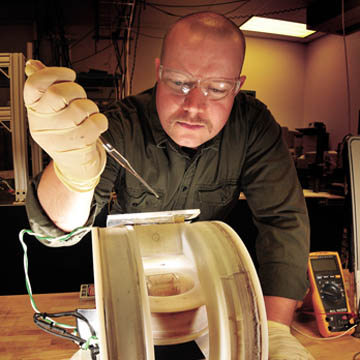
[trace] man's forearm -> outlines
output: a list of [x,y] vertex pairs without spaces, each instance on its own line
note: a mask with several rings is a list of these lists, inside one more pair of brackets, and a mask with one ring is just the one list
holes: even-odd
[[37,193],[39,201],[44,210],[57,227],[64,231],[69,232],[75,228],[84,225],[88,218],[93,195],[93,191],[85,192],[74,192],[69,190],[58,178],[54,170],[53,163],[51,162],[44,171],[40,181]]
[[266,309],[267,315],[268,320],[279,322],[289,326],[293,320],[294,312],[296,308],[297,302],[296,300],[281,297],[273,296],[264,296],[265,305]]

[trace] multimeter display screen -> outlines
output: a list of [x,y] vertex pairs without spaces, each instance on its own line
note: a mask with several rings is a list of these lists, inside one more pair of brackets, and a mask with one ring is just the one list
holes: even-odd
[[315,272],[320,271],[338,271],[337,264],[334,258],[321,258],[319,259],[312,259],[311,261],[313,269]]

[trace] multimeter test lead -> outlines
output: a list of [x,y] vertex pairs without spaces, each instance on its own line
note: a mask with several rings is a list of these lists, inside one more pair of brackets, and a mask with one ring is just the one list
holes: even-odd
[[126,158],[119,152],[102,136],[99,137],[99,138],[104,148],[108,154],[124,168],[137,178],[156,198],[159,198],[159,196],[153,188],[136,172]]

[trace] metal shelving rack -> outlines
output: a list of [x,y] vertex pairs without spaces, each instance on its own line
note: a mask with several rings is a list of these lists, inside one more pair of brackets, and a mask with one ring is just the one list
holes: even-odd
[[25,116],[25,108],[23,98],[23,90],[25,79],[24,71],[25,61],[23,53],[0,53],[0,73],[9,79],[10,101],[10,106],[6,106],[0,107],[0,124],[11,133],[12,145],[12,151],[15,191],[15,202],[20,203],[25,201],[29,177],[28,167],[27,134],[27,124]]

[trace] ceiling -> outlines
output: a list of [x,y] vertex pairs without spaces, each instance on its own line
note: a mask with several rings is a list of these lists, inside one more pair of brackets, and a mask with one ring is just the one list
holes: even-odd
[[[173,22],[177,15],[185,15],[191,12],[211,10],[221,13],[227,16],[239,26],[248,20],[251,16],[255,15],[297,22],[306,23],[306,7],[315,0],[242,0],[238,1],[216,0],[154,0],[148,2],[147,8],[146,12],[163,12],[164,16],[164,21],[160,24],[153,23],[151,20],[154,16],[149,16],[143,19],[143,23],[144,30],[148,27],[154,31],[157,27],[167,28],[169,22]],[[164,6],[152,5],[155,3],[168,4],[169,7]],[[280,36],[271,36],[277,38],[283,38]],[[261,34],[265,37],[269,37],[269,35]],[[169,13],[167,18],[165,12]]]
[[[271,15],[277,18],[302,22],[306,21],[306,14],[305,7],[315,0],[207,0],[135,0],[136,3],[143,4],[145,11],[152,9],[164,14],[169,13],[169,17],[181,16],[190,12],[209,10],[220,12],[233,18],[239,25],[252,15]],[[14,0],[7,2],[0,12],[0,24],[6,24],[13,23],[22,24],[31,22],[40,16],[51,15],[52,11],[61,12],[66,22],[87,22],[92,21],[93,16],[88,16],[97,8],[120,5],[126,3],[130,3],[134,0],[79,0],[75,1],[71,0],[34,0],[24,1]]]
[[[327,14],[332,11],[330,3],[337,5],[335,12],[341,10],[341,0],[236,0],[153,0],[149,1],[137,0],[135,2],[141,10],[141,26],[139,30],[150,37],[162,37],[168,26],[178,18],[191,12],[212,10],[224,14],[234,21],[239,26],[253,15],[269,17],[291,21],[307,23],[307,8],[317,6],[315,13],[315,23],[320,18],[325,16],[327,22],[337,16],[337,24],[332,24],[322,30],[331,33],[338,29],[342,17],[337,14]],[[26,2],[15,0],[7,1],[0,14],[0,25],[9,25],[32,24],[37,20],[38,24],[54,23],[54,21],[61,22],[65,29],[67,25],[87,25],[94,26],[96,22],[106,21],[113,26],[115,20],[132,0],[46,0],[30,0]],[[360,0],[344,0],[351,11],[346,12],[345,20],[360,24]],[[319,35],[313,35],[302,41],[310,41]],[[351,12],[352,18],[348,17]],[[324,33],[320,31],[320,35]]]

